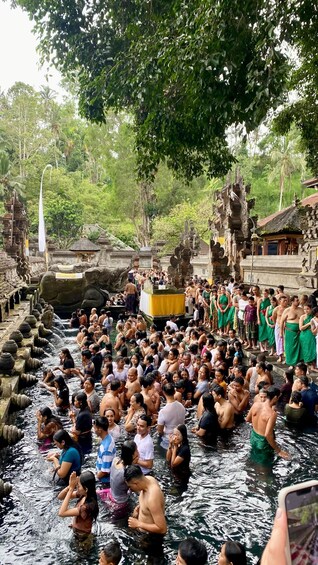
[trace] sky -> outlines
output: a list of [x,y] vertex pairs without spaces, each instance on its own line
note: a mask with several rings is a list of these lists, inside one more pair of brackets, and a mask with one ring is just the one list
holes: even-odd
[[[40,68],[39,56],[36,50],[36,39],[32,32],[32,23],[29,19],[26,13],[19,8],[11,9],[9,0],[6,2],[0,1],[0,91],[7,91],[15,82],[19,81],[24,82],[38,89],[43,85],[48,85],[52,89],[62,95],[62,90],[59,85],[61,78],[60,74],[53,68]],[[49,80],[47,81],[47,73]]]

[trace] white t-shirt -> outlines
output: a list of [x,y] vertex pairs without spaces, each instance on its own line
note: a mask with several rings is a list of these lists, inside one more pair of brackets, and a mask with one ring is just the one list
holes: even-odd
[[164,426],[164,432],[162,437],[161,446],[165,449],[167,449],[169,444],[169,437],[172,432],[174,428],[181,424],[184,424],[185,418],[185,408],[179,401],[175,401],[171,403],[167,403],[165,407],[160,410],[158,416],[158,424]]
[[[153,441],[149,433],[143,439],[139,434],[135,434],[134,440],[137,446],[139,454],[139,458],[142,460],[154,460],[154,446]],[[151,469],[141,466],[140,467],[144,475],[150,473]]]
[[170,320],[166,322],[166,326],[167,326],[172,329],[176,331],[177,333],[179,330],[179,329],[176,323]]

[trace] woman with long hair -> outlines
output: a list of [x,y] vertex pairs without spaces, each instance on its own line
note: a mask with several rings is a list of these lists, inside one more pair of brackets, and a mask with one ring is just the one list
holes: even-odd
[[44,381],[41,383],[43,387],[53,394],[56,407],[61,410],[66,410],[70,407],[69,400],[69,389],[63,377],[62,376],[58,376],[53,379],[52,386],[47,385]]
[[71,432],[74,437],[80,445],[84,453],[90,451],[92,444],[92,415],[88,405],[88,401],[87,396],[84,392],[80,392],[76,395],[74,403],[75,408],[79,409],[78,414],[70,413],[70,415],[73,425]]
[[52,440],[55,433],[60,430],[63,429],[63,425],[61,421],[58,417],[54,415],[49,407],[44,407],[39,409],[36,413],[37,423],[37,436],[39,440]]
[[130,406],[127,413],[125,420],[125,430],[128,432],[135,432],[137,427],[137,422],[140,416],[146,413],[146,409],[143,396],[141,393],[136,393],[131,396],[130,402]]
[[213,396],[209,393],[205,393],[202,397],[202,403],[203,411],[198,423],[197,427],[193,428],[192,431],[195,435],[203,439],[208,443],[215,443],[216,441],[219,428],[218,419],[215,409]]
[[53,371],[54,370],[60,370],[66,378],[67,377],[71,377],[73,372],[74,367],[75,369],[75,364],[72,356],[68,348],[62,348],[60,355],[60,366],[54,367]]
[[[73,517],[72,527],[74,532],[77,537],[84,538],[88,536],[91,532],[93,521],[97,518],[99,511],[96,490],[96,486],[95,475],[90,471],[85,471],[77,478],[76,473],[72,473],[69,479],[69,484],[58,496],[59,500],[63,501],[58,514],[61,517]],[[70,500],[78,498],[78,501],[75,507],[69,508]]]
[[104,489],[98,492],[99,495],[104,502],[108,500],[120,506],[126,505],[129,499],[129,488],[124,478],[124,474],[125,468],[129,465],[136,464],[138,460],[139,455],[136,443],[131,440],[126,440],[121,447],[121,453],[120,457],[115,457],[113,460],[110,472],[110,489]]
[[66,430],[60,430],[54,434],[53,439],[55,445],[61,451],[57,452],[53,452],[49,453],[46,459],[54,464],[54,478],[57,478],[57,484],[63,485],[68,484],[69,477],[74,471],[77,475],[81,472],[82,454],[78,445],[73,440]]
[[190,471],[189,466],[191,457],[187,434],[187,429],[184,424],[180,424],[175,428],[170,436],[169,440],[169,444],[166,456],[166,460],[173,470],[183,474],[189,474]]

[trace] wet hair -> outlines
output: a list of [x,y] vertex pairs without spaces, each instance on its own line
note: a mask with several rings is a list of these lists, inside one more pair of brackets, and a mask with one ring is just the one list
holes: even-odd
[[143,415],[140,415],[138,419],[139,419],[146,422],[147,423],[147,427],[150,427],[152,422],[152,421],[151,417],[145,414],[141,414]]
[[268,383],[267,381],[266,381],[260,381],[257,386],[258,386],[259,393],[266,385],[267,387]]
[[76,443],[67,431],[63,429],[61,429],[56,432],[53,437],[53,440],[59,443],[63,443],[61,442],[64,441],[66,450],[71,447],[73,447],[78,451],[80,456],[81,464],[83,463],[83,454],[80,446],[77,441]]
[[305,385],[306,389],[309,385],[309,378],[306,376],[303,376],[299,377],[302,384]]
[[93,377],[87,377],[84,382],[91,382],[89,383],[93,385],[94,388],[95,386],[95,381]]
[[118,565],[122,558],[122,552],[120,546],[118,542],[114,540],[111,540],[103,547],[102,552],[105,556],[106,559],[114,565]]
[[291,394],[290,400],[295,403],[298,404],[302,401],[302,396],[300,392],[298,391],[293,391]]
[[246,552],[245,547],[241,543],[232,541],[225,541],[225,548],[224,552],[227,559],[230,564],[234,565],[247,565]]
[[94,421],[94,425],[99,428],[103,429],[104,431],[108,431],[109,425],[109,424],[108,420],[106,416],[97,416]]
[[105,409],[104,412],[104,417],[105,415],[107,419],[106,413],[107,411],[111,411],[115,417],[115,410],[112,408],[109,407]]
[[136,443],[132,440],[126,440],[123,444],[121,448],[121,459],[125,467],[132,464],[133,460],[134,454],[136,451],[137,447]]
[[128,483],[133,480],[135,479],[139,479],[143,477],[143,474],[141,469],[139,465],[138,465],[132,464],[134,465],[130,465],[125,469],[124,474],[124,480]]
[[242,386],[244,386],[244,378],[240,376],[236,376],[238,377],[235,377],[234,382],[235,382],[241,385]]
[[294,373],[293,369],[288,369],[284,372],[286,378],[289,383],[293,384]]
[[145,408],[143,395],[139,392],[137,392],[132,395],[133,397],[134,395],[136,403],[140,405],[144,408]]
[[60,376],[56,376],[53,380],[54,383],[57,383],[58,389],[61,390],[65,388],[69,389],[68,388],[66,384],[65,380],[63,376],[59,375]]
[[269,398],[271,400],[276,397],[278,397],[279,399],[280,393],[281,395],[279,388],[278,388],[274,386],[270,386],[267,391],[267,398]]
[[225,391],[223,387],[217,384],[214,384],[213,386],[213,390],[216,394],[217,395],[223,397],[221,398],[225,398]]
[[62,348],[61,352],[69,359],[73,359],[72,358],[71,354],[68,348]]
[[121,385],[120,381],[119,380],[115,380],[113,381],[112,381],[110,385],[110,389],[111,391],[115,391],[119,389],[120,389]]
[[85,471],[80,475],[79,480],[83,488],[87,490],[85,505],[88,509],[89,512],[95,521],[97,517],[99,510],[96,491],[96,482],[94,473],[91,471]]
[[296,364],[297,369],[298,367],[306,376],[307,370],[307,364],[303,362],[300,362]]
[[46,423],[47,424],[51,422],[53,422],[59,425],[61,429],[63,428],[63,424],[61,420],[51,412],[53,411],[48,407],[43,407],[39,409],[39,411],[42,416],[47,418]]
[[154,379],[151,373],[145,375],[140,378],[140,383],[142,387],[146,388],[152,386],[154,382]]
[[90,350],[88,349],[86,349],[81,352],[82,357],[86,357],[87,359],[91,359],[92,355]]
[[86,393],[81,391],[76,395],[76,399],[80,404],[80,410],[84,410],[87,408],[88,408],[87,396]]
[[215,411],[214,404],[214,399],[212,395],[208,393],[204,393],[202,396],[202,401],[204,409],[210,412],[214,412]]
[[198,352],[198,344],[194,343],[189,346],[189,352],[194,355],[196,355]]
[[188,441],[187,428],[184,424],[179,424],[181,425],[176,426],[176,429],[181,433],[182,437],[182,444],[184,445],[188,445]]
[[178,551],[182,559],[185,561],[186,565],[206,565],[208,556],[206,546],[201,542],[191,537],[184,540],[179,544]]
[[171,397],[173,396],[175,392],[175,388],[173,384],[171,383],[167,383],[163,386],[163,390],[166,396],[170,396]]
[[208,361],[211,361],[212,355],[210,351],[208,350],[206,350],[203,355],[206,356]]

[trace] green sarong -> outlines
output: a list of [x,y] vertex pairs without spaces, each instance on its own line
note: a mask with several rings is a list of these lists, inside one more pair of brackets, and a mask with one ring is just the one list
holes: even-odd
[[234,318],[236,309],[235,306],[232,306],[228,309],[227,322],[229,325],[230,329],[233,329],[234,325]]
[[[274,347],[275,345],[275,327],[271,328],[271,327],[267,325],[267,337],[268,343],[270,347]],[[268,319],[269,323],[273,324],[272,317],[271,318],[274,308],[275,307],[271,305],[268,310]]]
[[260,302],[260,309],[259,313],[260,323],[258,327],[258,341],[261,342],[266,341],[268,337],[268,333],[267,328],[268,328],[265,317],[265,313],[267,308],[270,304],[270,300],[271,299],[267,298]]
[[295,365],[299,362],[300,358],[299,323],[286,322],[284,343],[284,347],[286,359],[286,365]]
[[[226,327],[227,325],[228,311],[222,312],[224,311],[218,310],[218,329],[222,329]],[[228,304],[228,299],[227,295],[221,295],[219,298],[219,303],[222,309],[226,308]]]
[[[316,360],[316,338],[312,333],[311,328],[308,328],[300,332],[299,338],[300,348],[300,359],[307,363],[311,363]],[[304,325],[310,322],[312,315],[308,315],[303,322]]]
[[274,457],[275,452],[268,442],[265,437],[258,434],[253,429],[251,433],[250,440],[252,451],[254,456],[261,456],[262,459],[270,459]]

